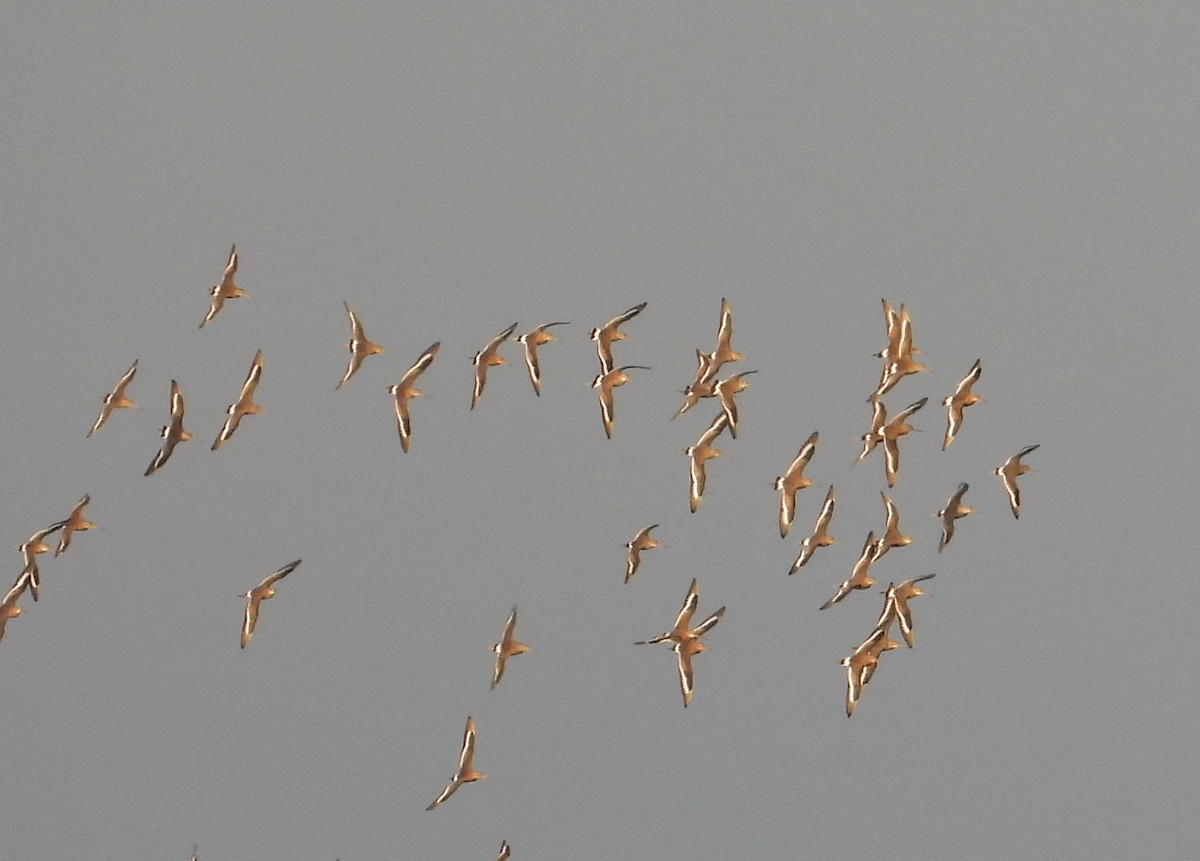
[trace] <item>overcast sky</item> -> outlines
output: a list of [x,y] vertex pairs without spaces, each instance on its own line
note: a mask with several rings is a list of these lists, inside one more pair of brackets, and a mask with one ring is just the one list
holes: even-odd
[[[90,492],[97,531],[78,534],[66,556],[41,556],[42,600],[25,597],[0,646],[2,856],[14,859],[187,859],[196,843],[202,860],[491,858],[506,838],[516,859],[1194,857],[1200,846],[1195,804],[1200,687],[1187,665],[1195,628],[1195,330],[1200,222],[1200,12],[1186,4],[917,4],[463,3],[436,2],[369,11],[312,4],[270,14],[233,7],[14,5],[0,27],[0,141],[6,300],[0,326],[3,541],[14,547]],[[893,412],[925,395],[892,493],[914,542],[877,562],[882,582],[938,573],[914,608],[917,647],[888,653],[850,721],[840,660],[869,634],[883,602],[874,589],[819,612],[882,519],[882,451],[855,466],[886,339],[879,299],[907,305],[928,372],[905,379],[884,399]],[[700,512],[688,513],[687,447],[716,414],[713,400],[672,422],[698,348],[713,349],[721,296],[729,298],[751,387],[740,396],[740,437],[721,436]],[[669,628],[693,576],[700,582],[699,618],[728,607],[695,663],[696,695],[685,712],[669,647],[632,644]],[[471,356],[500,330],[560,320],[559,341],[542,348],[543,397],[535,397],[513,343],[471,412]],[[589,330],[636,303],[649,302],[615,347],[618,363],[651,366],[617,391],[614,439],[605,439],[591,381],[598,368]],[[779,539],[773,482],[813,430],[821,433],[791,537]],[[442,345],[414,403],[412,452],[402,453],[387,390],[433,341]],[[217,453],[208,450],[258,348],[263,350],[262,406]],[[175,378],[194,439],[146,479]],[[478,723],[477,768],[490,775],[425,813],[455,767],[466,716]],[[298,557],[243,652],[239,593]],[[491,692],[489,651],[514,603],[529,651]],[[946,397],[978,357],[984,371],[958,441],[942,453]],[[385,350],[335,393],[347,361],[346,300]],[[829,484],[837,486],[832,545],[786,576]],[[1035,442],[1017,522],[992,468]],[[102,397],[136,358],[135,402],[87,440]],[[235,241],[244,297],[197,329]],[[962,481],[975,510],[939,556],[937,511]],[[625,586],[623,544],[649,522],[662,542]]]

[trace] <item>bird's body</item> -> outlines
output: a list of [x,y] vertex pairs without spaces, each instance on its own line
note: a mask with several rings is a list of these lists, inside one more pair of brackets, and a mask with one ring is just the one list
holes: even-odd
[[210,289],[211,300],[209,309],[198,328],[202,328],[213,319],[222,308],[226,300],[244,297],[248,294],[236,285],[234,278],[238,268],[238,257],[235,243],[231,249],[221,281]]
[[1000,477],[1009,500],[1010,508],[1015,518],[1019,519],[1020,499],[1020,494],[1017,482],[1018,477],[1032,471],[1030,467],[1021,462],[1022,458],[1038,448],[1040,444],[1035,444],[1024,448],[1019,452],[1007,459],[1005,463],[994,470],[994,474]]
[[942,518],[942,530],[938,550],[939,554],[950,543],[955,531],[955,520],[966,516],[972,513],[973,509],[962,502],[963,496],[969,488],[968,483],[960,483],[956,491],[952,494],[944,508],[940,510],[933,515]]
[[162,428],[161,435],[163,442],[159,451],[145,472],[145,476],[150,476],[165,464],[171,456],[178,443],[190,440],[193,436],[183,427],[184,411],[184,401],[177,382],[172,379],[170,400],[171,408],[170,422]]
[[237,429],[243,416],[258,414],[264,410],[254,402],[253,397],[262,374],[263,366],[262,349],[256,351],[252,364],[236,401],[227,407],[227,418],[213,443],[211,449],[216,450],[230,438]]
[[476,742],[476,731],[473,719],[468,717],[464,734],[458,769],[440,795],[427,807],[426,811],[432,810],[446,800],[464,784],[486,778],[486,775],[473,769],[473,758]]
[[74,532],[79,531],[84,531],[96,528],[95,524],[83,516],[83,510],[90,502],[90,494],[85,494],[75,506],[67,519],[63,521],[59,544],[54,553],[56,557],[67,551]]
[[474,409],[482,395],[486,384],[488,367],[508,364],[507,360],[498,353],[499,346],[510,339],[518,323],[514,323],[487,343],[484,348],[476,353],[472,360],[475,370],[471,409]]
[[885,554],[893,547],[903,547],[909,545],[912,541],[912,537],[902,533],[899,527],[900,517],[898,508],[885,492],[880,491],[885,507],[885,530],[877,543],[877,552],[875,557],[876,561]]
[[736,439],[737,432],[738,410],[734,396],[748,388],[749,384],[743,377],[758,372],[753,370],[734,374],[716,383],[714,387],[714,393],[720,400],[722,408],[727,418],[727,423],[731,436]]
[[507,658],[529,651],[529,646],[516,640],[514,636],[514,631],[517,618],[517,608],[514,606],[506,622],[500,642],[492,645],[489,649],[496,654],[491,688],[494,690],[504,674]]
[[947,407],[947,427],[942,447],[944,451],[954,440],[962,425],[964,410],[983,399],[970,389],[981,376],[981,361],[977,359],[968,373],[958,384],[954,393],[943,400],[942,405]]
[[693,578],[684,602],[672,629],[659,635],[634,644],[652,644],[667,641],[674,643],[673,650],[677,656],[680,686],[685,708],[689,705],[692,697],[694,677],[692,667],[692,657],[707,648],[699,639],[719,622],[725,612],[725,607],[721,607],[698,625],[693,628],[690,623],[698,604],[698,589],[697,580]]
[[889,346],[884,357],[884,364],[879,384],[870,399],[878,399],[888,392],[905,376],[928,370],[926,366],[915,360],[913,356],[921,351],[914,349],[912,341],[912,323],[906,307],[902,304],[895,324],[889,323]]
[[593,329],[590,336],[591,340],[595,342],[602,375],[606,374],[614,368],[615,364],[612,352],[612,342],[623,339],[627,336],[618,328],[623,324],[639,314],[646,308],[648,303],[643,302],[629,309],[608,321],[604,326]]
[[903,637],[908,647],[913,648],[915,634],[913,629],[912,616],[908,601],[915,597],[928,594],[915,584],[932,578],[937,575],[931,574],[904,581],[898,585],[890,584],[886,591],[885,605],[876,627],[886,630],[893,618],[898,622]]
[[17,602],[21,595],[29,586],[31,579],[30,571],[24,570],[18,577],[14,584],[0,603],[0,640],[2,640],[8,620],[20,615],[22,611]]
[[855,711],[863,689],[870,680],[878,664],[879,658],[883,652],[899,647],[900,644],[889,639],[886,630],[877,627],[866,640],[858,646],[850,656],[843,658],[840,664],[847,668],[847,691],[845,704],[847,717],[851,716]]
[[241,648],[244,649],[252,637],[258,620],[260,605],[262,601],[271,598],[276,594],[275,583],[292,572],[301,563],[299,559],[267,575],[256,587],[238,596],[247,599],[241,635]]
[[597,376],[592,383],[592,388],[598,389],[598,394],[601,410],[602,422],[607,438],[611,439],[615,417],[614,389],[633,379],[626,373],[630,369],[650,369],[645,366],[629,365],[614,368]]
[[782,539],[786,537],[794,520],[796,497],[798,491],[811,485],[812,481],[802,474],[814,454],[819,435],[815,430],[805,442],[783,475],[775,478],[774,487],[780,494],[779,532]]
[[425,350],[415,363],[406,371],[399,383],[389,387],[388,391],[394,398],[394,405],[398,432],[404,453],[409,451],[411,438],[411,424],[408,401],[423,394],[415,385],[417,379],[431,364],[440,346],[440,342],[436,342]]
[[627,550],[627,561],[625,583],[629,582],[635,574],[640,564],[640,552],[661,546],[659,542],[650,536],[650,532],[660,524],[655,523],[640,529],[632,540],[625,545]]
[[28,589],[35,602],[39,599],[40,591],[40,572],[36,558],[39,554],[47,552],[51,549],[44,539],[50,534],[64,527],[67,521],[59,521],[43,529],[37,531],[16,548],[21,553],[23,566],[22,575],[28,575]]
[[92,436],[106,421],[113,410],[133,408],[137,406],[125,393],[137,370],[138,363],[136,359],[128,370],[120,378],[112,391],[103,398],[103,406],[87,436]]
[[706,462],[721,455],[720,451],[712,444],[728,424],[728,416],[723,412],[717,415],[709,426],[702,434],[695,445],[684,448],[684,454],[689,457],[690,486],[689,495],[690,510],[693,514],[697,511],[702,501],[706,485]]
[[715,375],[719,368],[727,362],[733,362],[743,360],[744,356],[732,349],[731,342],[733,329],[732,322],[732,316],[729,304],[726,299],[722,297],[716,348],[710,357],[710,374]]
[[835,501],[835,490],[832,484],[828,490],[820,511],[816,519],[812,533],[801,542],[801,549],[799,554],[789,570],[789,575],[793,574],[806,564],[812,557],[818,547],[829,546],[835,543],[835,539],[828,534],[828,527],[834,513]]
[[344,300],[343,304],[351,326],[351,338],[347,345],[350,355],[347,368],[343,377],[335,387],[335,390],[342,388],[358,370],[366,357],[383,352],[383,347],[367,339],[363,325],[348,303]]
[[899,445],[899,439],[912,431],[912,426],[907,423],[907,419],[927,403],[928,398],[923,398],[904,409],[885,425],[879,431],[885,454],[885,471],[888,488],[893,487],[897,476],[900,462]]
[[539,397],[541,390],[541,375],[539,358],[537,352],[538,348],[553,341],[557,340],[556,336],[546,330],[550,327],[568,325],[566,321],[541,324],[529,332],[516,338],[517,342],[523,344],[526,365],[532,386]]
[[853,591],[867,589],[876,584],[875,580],[869,576],[869,570],[872,563],[877,557],[878,551],[874,531],[868,534],[859,557],[852,570],[851,576],[840,584],[834,596],[821,606],[822,610],[827,609],[840,602]]

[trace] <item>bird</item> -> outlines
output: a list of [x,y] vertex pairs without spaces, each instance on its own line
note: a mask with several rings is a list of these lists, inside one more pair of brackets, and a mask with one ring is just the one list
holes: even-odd
[[736,439],[737,431],[738,412],[734,396],[747,388],[749,384],[742,379],[749,374],[757,373],[756,369],[735,374],[716,383],[714,387],[714,394],[720,398],[721,405],[727,417],[729,430],[732,437]]
[[885,319],[886,333],[888,344],[884,349],[873,355],[889,363],[900,353],[900,339],[901,335],[900,318],[885,297],[881,300]]
[[953,442],[962,425],[964,410],[983,399],[971,391],[971,387],[977,382],[981,375],[981,362],[977,358],[968,374],[959,382],[954,393],[943,400],[942,405],[948,408],[947,417],[947,427],[942,447],[944,451]]
[[388,392],[394,396],[398,432],[403,451],[407,453],[410,447],[411,435],[411,424],[408,405],[408,401],[423,394],[415,385],[417,378],[430,366],[440,346],[440,342],[435,342],[424,351],[418,359],[405,373],[399,383],[389,387]]
[[872,530],[866,538],[862,551],[852,570],[851,576],[840,584],[834,596],[821,606],[821,610],[827,609],[840,602],[854,590],[866,590],[877,583],[868,575],[869,567],[878,556],[875,536]]
[[926,366],[915,360],[912,355],[919,353],[912,345],[912,321],[905,306],[901,305],[898,325],[899,329],[897,346],[894,351],[889,347],[889,354],[886,358],[879,385],[869,399],[876,399],[887,393],[905,376],[928,370]]
[[776,478],[773,486],[780,494],[779,529],[781,538],[786,538],[794,519],[795,509],[795,496],[798,491],[811,485],[812,481],[802,474],[813,456],[819,435],[815,430],[801,447],[798,453],[783,475]]
[[596,376],[591,387],[599,390],[598,394],[601,410],[602,422],[607,438],[611,439],[615,414],[613,389],[623,385],[631,379],[626,372],[630,369],[650,369],[646,366],[632,365],[621,366]]
[[537,353],[538,347],[557,340],[555,336],[546,330],[551,327],[569,324],[565,321],[541,324],[528,333],[519,336],[516,340],[524,346],[525,361],[531,382],[536,394],[540,397],[541,387],[541,376],[540,365]]
[[517,608],[514,606],[505,624],[501,641],[491,646],[490,650],[496,653],[491,689],[495,689],[502,677],[505,669],[505,665],[508,658],[529,651],[530,647],[514,639],[514,630],[517,619]]
[[716,382],[713,378],[712,363],[711,356],[696,348],[696,354],[698,366],[694,380],[682,392],[685,397],[684,403],[672,417],[672,421],[691,409],[702,399],[716,396]]
[[877,624],[878,628],[887,629],[893,617],[897,620],[903,637],[908,647],[913,648],[914,636],[911,611],[908,606],[908,600],[928,594],[914,584],[933,578],[937,574],[930,574],[904,581],[898,585],[890,583],[885,593],[885,605]]
[[829,535],[827,529],[834,512],[835,500],[835,493],[834,486],[830,485],[821,508],[816,519],[812,533],[801,542],[801,550],[789,571],[789,575],[793,574],[806,564],[812,557],[817,547],[828,546],[835,543],[835,539]]
[[351,325],[351,338],[348,344],[350,356],[347,368],[343,377],[335,387],[335,390],[341,389],[357,371],[366,357],[383,352],[383,347],[367,339],[362,325],[357,316],[344,299],[343,304]]
[[73,533],[77,531],[84,531],[96,528],[95,524],[85,518],[82,513],[84,507],[90,503],[90,494],[85,494],[76,504],[68,518],[62,522],[62,530],[59,544],[54,553],[56,558],[66,551],[70,545]]
[[262,601],[273,597],[277,593],[274,584],[297,568],[301,561],[297,560],[269,574],[255,587],[245,593],[241,593],[238,597],[246,598],[247,602],[241,634],[241,648],[244,649],[252,637],[258,620],[260,605]]
[[886,408],[880,399],[871,400],[872,408],[871,430],[860,437],[863,444],[863,450],[856,459],[855,464],[864,460],[882,439],[881,431],[886,423]]
[[1021,459],[1038,448],[1041,444],[1035,444],[1024,448],[1019,452],[1007,459],[1005,463],[994,470],[994,474],[1001,477],[1002,482],[1009,499],[1010,507],[1015,518],[1019,519],[1020,497],[1019,489],[1016,481],[1019,476],[1032,471],[1031,467],[1021,463]]
[[52,548],[43,541],[48,535],[60,529],[65,525],[67,521],[58,521],[43,529],[37,531],[17,548],[22,556],[23,567],[22,574],[29,574],[28,588],[35,602],[39,599],[40,591],[40,572],[36,559],[36,555],[47,552]]
[[711,365],[711,373],[715,374],[718,369],[727,362],[740,361],[745,357],[731,348],[731,340],[733,331],[731,310],[727,300],[723,297],[721,301],[721,307],[716,350],[710,355]]
[[908,434],[913,428],[905,421],[913,414],[924,406],[929,400],[925,397],[907,407],[881,428],[879,432],[884,449],[885,459],[885,470],[888,488],[894,486],[899,467],[899,451],[898,442],[899,438]]
[[899,643],[889,639],[886,631],[877,627],[863,643],[858,646],[851,655],[842,659],[840,665],[847,668],[847,691],[845,703],[847,717],[851,717],[855,710],[863,688],[873,674],[881,653],[899,647]]
[[955,520],[973,513],[973,508],[962,503],[963,495],[969,490],[969,484],[965,483],[960,483],[956,491],[952,494],[944,508],[936,512],[934,516],[942,518],[942,530],[938,550],[939,554],[950,542],[955,532]]
[[602,375],[607,373],[613,369],[614,364],[611,345],[615,341],[625,339],[626,335],[619,330],[620,326],[639,314],[646,308],[648,303],[642,302],[610,320],[604,326],[593,329],[590,336],[591,340],[595,342]]
[[506,360],[498,354],[498,347],[511,337],[516,328],[516,322],[494,338],[481,350],[476,353],[472,360],[475,370],[475,377],[471,405],[471,409],[474,409],[484,390],[488,368],[492,366],[508,364]]
[[177,382],[172,379],[171,386],[171,416],[169,424],[162,428],[161,435],[163,442],[159,451],[145,472],[145,476],[150,476],[167,462],[179,442],[188,441],[193,437],[183,426],[184,412],[184,400]]
[[458,771],[450,779],[449,783],[437,798],[427,807],[426,811],[432,810],[451,796],[461,785],[486,778],[485,774],[475,771],[472,765],[476,742],[476,731],[473,719],[468,716],[460,755]]
[[884,555],[893,547],[901,547],[909,545],[912,541],[912,537],[902,533],[899,528],[900,517],[897,505],[881,490],[881,496],[885,506],[885,531],[878,541],[875,561]]
[[137,359],[120,378],[112,391],[103,398],[103,406],[91,429],[86,436],[91,437],[106,421],[114,409],[121,409],[137,407],[135,403],[125,395],[125,390],[136,374],[138,363]]
[[[653,644],[665,641],[678,642],[690,636],[692,631],[689,623],[698,605],[698,579],[693,578],[684,601],[672,628],[664,633],[642,641],[635,641],[636,645]],[[717,622],[710,619],[705,622],[711,622],[710,627]],[[713,616],[723,613],[723,609]]]
[[627,552],[627,563],[625,579],[626,584],[633,578],[640,564],[640,555],[642,551],[662,546],[658,541],[650,536],[651,531],[660,525],[656,523],[640,529],[632,540],[625,545]]
[[728,424],[728,416],[722,411],[716,416],[707,429],[703,432],[695,445],[686,447],[683,453],[689,457],[690,486],[689,499],[691,512],[695,513],[701,504],[706,484],[706,461],[720,456],[721,452],[712,445],[715,440]]
[[31,581],[31,573],[26,569],[18,577],[14,584],[6,594],[4,598],[0,603],[0,640],[2,640],[8,620],[20,615],[22,611],[17,602],[21,595],[28,587]]
[[211,301],[210,308],[198,328],[202,328],[213,319],[222,308],[226,300],[249,295],[235,284],[234,277],[238,268],[238,257],[235,243],[231,249],[227,263],[221,281],[211,288]]
[[210,450],[216,450],[234,434],[238,427],[243,416],[257,414],[263,411],[261,407],[253,401],[254,394],[261,377],[263,368],[262,350],[258,349],[255,355],[250,369],[236,401],[226,409],[227,417]]
[[511,849],[506,840],[502,840],[498,853],[494,861],[508,861],[511,856]]
[[690,703],[693,690],[693,673],[691,659],[694,655],[706,650],[706,646],[698,640],[723,618],[726,608],[722,606],[694,628],[689,625],[698,605],[698,581],[693,578],[683,604],[672,629],[657,636],[634,643],[638,645],[669,641],[673,643],[677,658],[681,690],[685,709]]

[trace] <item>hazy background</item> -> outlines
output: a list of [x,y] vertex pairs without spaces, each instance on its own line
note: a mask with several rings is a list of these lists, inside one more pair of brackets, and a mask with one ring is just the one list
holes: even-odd
[[[0,32],[3,307],[0,326],[3,541],[14,546],[90,492],[98,532],[80,533],[64,558],[41,557],[44,589],[0,642],[0,720],[6,741],[0,788],[4,859],[187,859],[284,859],[491,858],[506,837],[516,859],[1195,857],[1200,689],[1188,666],[1195,628],[1195,434],[1200,12],[1188,4],[712,4],[434,3],[381,10],[308,8],[9,6]],[[938,572],[915,603],[917,648],[887,654],[854,719],[844,718],[842,657],[867,635],[883,602],[873,590],[818,613],[882,519],[882,452],[853,468],[885,337],[879,298],[908,305],[929,372],[905,380],[885,399],[893,412],[924,395],[893,495],[914,543],[877,564],[883,582]],[[722,436],[701,511],[689,515],[683,454],[717,410],[711,401],[672,423],[698,347],[712,350],[721,296],[729,297],[749,379],[737,441]],[[521,366],[494,369],[480,407],[469,413],[472,353],[515,320],[521,332],[550,319],[571,321],[543,351],[544,395],[536,399]],[[696,695],[684,711],[670,650],[630,644],[669,627],[693,575],[700,580],[700,616],[729,607],[696,663]],[[644,300],[616,359],[653,367],[618,391],[615,438],[603,438],[589,329]],[[779,540],[772,482],[813,429],[822,434],[791,538]],[[436,339],[443,345],[413,404],[413,451],[402,454],[386,389]],[[218,453],[208,450],[258,348],[266,355],[257,415]],[[169,380],[180,381],[194,435],[156,476],[143,478],[168,412]],[[304,562],[264,607],[253,643],[239,651],[240,593],[297,556]],[[785,574],[830,482],[838,488],[833,545],[791,579]],[[477,767],[490,776],[425,814],[453,770],[467,714],[478,721]],[[984,371],[960,438],[943,454],[944,398],[978,356]],[[529,652],[491,693],[489,652],[514,602]],[[347,357],[346,299],[385,351],[335,394]],[[248,293],[198,331],[233,241]],[[137,357],[136,402],[86,440],[102,396]],[[961,480],[975,510],[940,557],[934,513]],[[990,470],[1033,442],[1019,523]],[[668,547],[648,552],[632,585],[623,585],[624,543],[650,522]]]

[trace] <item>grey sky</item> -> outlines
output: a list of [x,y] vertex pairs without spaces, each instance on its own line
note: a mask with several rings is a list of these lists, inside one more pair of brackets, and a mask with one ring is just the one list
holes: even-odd
[[[14,546],[90,492],[98,532],[80,534],[62,559],[42,557],[43,598],[10,623],[0,650],[0,718],[7,740],[0,791],[4,859],[160,858],[257,859],[491,858],[506,837],[516,858],[832,858],[1193,857],[1200,845],[1195,808],[1198,684],[1180,660],[1195,624],[1194,554],[1182,525],[1195,510],[1194,381],[1197,255],[1200,13],[1185,4],[762,4],[508,4],[409,3],[398,9],[90,8],[28,4],[8,9],[0,35],[0,140],[6,299],[0,330],[5,542]],[[886,655],[853,720],[844,718],[842,657],[869,633],[883,600],[872,591],[818,612],[883,517],[881,453],[852,468],[885,340],[879,297],[908,305],[929,372],[904,380],[885,398],[892,412],[925,395],[893,494],[913,543],[877,563],[884,582],[938,572],[915,609],[917,646]],[[716,411],[711,401],[671,423],[699,347],[711,350],[721,296],[729,297],[749,379],[737,441],[722,437],[701,511],[689,515],[683,452]],[[729,607],[696,663],[696,698],[682,709],[670,650],[631,643],[668,628],[694,575],[702,614]],[[652,366],[618,391],[615,439],[603,438],[588,331],[641,300],[650,304],[616,347],[619,362]],[[520,329],[569,319],[543,353],[543,397],[535,398],[513,343],[472,413],[470,355],[514,320]],[[790,539],[779,540],[772,482],[813,429],[822,435]],[[413,404],[413,451],[402,454],[386,389],[435,340],[443,345]],[[264,350],[263,406],[218,453],[208,450],[258,348]],[[172,378],[181,383],[194,436],[155,477],[141,477],[157,447]],[[237,649],[241,591],[299,556],[246,651]],[[785,574],[830,482],[838,488],[833,545],[790,579]],[[984,372],[959,440],[943,454],[941,400],[979,356]],[[453,770],[467,714],[478,721],[477,767],[490,776],[424,813]],[[345,299],[385,349],[335,394],[346,360]],[[489,652],[514,602],[530,653],[514,659],[493,693]],[[85,440],[102,396],[135,357],[137,404]],[[197,331],[232,241],[248,293]],[[1033,442],[1019,523],[990,469]],[[961,480],[975,509],[940,557],[935,512]],[[623,585],[623,543],[648,522],[662,523],[633,584]]]

